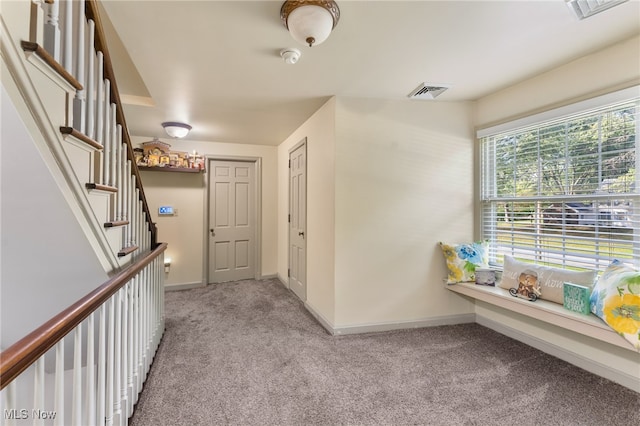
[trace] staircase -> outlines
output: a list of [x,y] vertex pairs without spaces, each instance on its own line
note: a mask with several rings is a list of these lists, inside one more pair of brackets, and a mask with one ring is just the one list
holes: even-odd
[[[1,353],[2,417],[6,424],[92,424],[127,424],[164,329],[163,299],[164,283],[163,255],[167,244],[158,244],[134,155],[99,14],[96,0],[25,1],[1,3],[0,35],[3,99],[6,92],[22,123],[3,122],[3,126],[24,128],[67,206],[86,245],[91,248],[107,280],[97,288],[77,290],[86,295],[64,309],[33,331],[25,329],[23,338]],[[74,259],[69,259],[70,277]]]

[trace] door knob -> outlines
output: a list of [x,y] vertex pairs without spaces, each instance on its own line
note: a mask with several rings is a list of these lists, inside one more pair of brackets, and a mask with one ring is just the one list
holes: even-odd
[[298,234],[300,236],[304,237],[304,232],[303,231],[299,231]]
[[215,233],[214,228],[211,228],[210,230],[212,238],[213,237],[215,237]]

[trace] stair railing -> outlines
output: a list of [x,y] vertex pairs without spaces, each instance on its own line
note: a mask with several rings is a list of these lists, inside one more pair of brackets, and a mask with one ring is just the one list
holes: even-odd
[[167,245],[163,243],[136,262],[11,346],[0,354],[0,388],[2,392],[2,413],[5,424],[21,424],[20,420],[32,420],[36,425],[47,419],[58,425],[124,425],[132,414],[164,330],[164,255]]
[[[23,48],[38,55],[72,85],[76,90],[69,112],[71,118],[69,126],[61,126],[62,134],[71,135],[97,148],[98,152],[93,181],[86,184],[88,189],[114,193],[115,204],[111,211],[111,219],[104,227],[123,226],[123,239],[125,247],[117,256],[125,256],[140,248],[147,249],[157,244],[157,230],[153,223],[136,162],[108,47],[96,0],[50,0],[46,1],[32,0],[32,21],[41,22],[31,33],[31,40],[22,42]],[[142,212],[141,216],[137,214],[139,206]]]

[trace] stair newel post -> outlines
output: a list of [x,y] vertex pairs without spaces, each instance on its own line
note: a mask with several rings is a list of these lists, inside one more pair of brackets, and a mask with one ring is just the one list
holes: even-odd
[[[85,30],[86,22],[84,12],[84,1],[80,0],[78,8],[74,10],[74,20],[76,23],[76,37],[75,56],[76,60],[75,67],[75,77],[80,84],[84,87],[86,82],[85,79]],[[86,116],[85,111],[86,106],[85,101],[85,89],[77,90],[73,103],[73,127],[81,133],[85,133],[85,120]]]
[[110,118],[111,114],[110,109],[110,99],[111,87],[110,80],[105,79],[102,120],[103,122],[103,148],[103,176],[104,184],[108,186],[111,179],[110,175],[111,167],[110,163],[111,159],[111,129]]
[[87,105],[86,110],[86,130],[85,135],[92,139],[95,139],[95,79],[96,75],[95,66],[96,59],[95,52],[95,24],[93,20],[88,20],[88,26],[87,59],[87,78],[85,92],[86,90],[86,101]]
[[43,47],[59,64],[61,61],[61,37],[59,23],[59,14],[60,6],[59,1],[55,1],[44,5],[45,11],[46,12],[43,36]]
[[75,328],[74,335],[74,349],[73,360],[72,383],[72,415],[71,424],[75,426],[82,426],[82,406],[83,408],[82,399],[82,324],[80,324]]
[[86,387],[85,396],[85,408],[86,408],[83,422],[88,425],[95,424],[96,416],[96,386],[95,351],[95,336],[94,313],[91,313],[87,319],[87,340],[86,363],[86,379],[85,383]]
[[64,409],[65,405],[64,396],[64,337],[55,346],[55,364],[54,405],[54,409],[57,414],[54,420],[54,426],[61,426],[65,424],[64,415],[65,410]]
[[117,145],[118,149],[117,154],[117,174],[116,185],[118,189],[117,195],[116,206],[116,220],[123,220],[123,210],[122,206],[123,202],[123,194],[124,190],[123,179],[125,161],[125,145],[123,144],[122,135],[123,130],[121,125],[118,123],[116,132],[117,134]]
[[60,0],[61,14],[60,12],[61,20],[60,25],[62,29],[62,46],[61,53],[62,61],[61,63],[68,72],[73,73],[73,0]]

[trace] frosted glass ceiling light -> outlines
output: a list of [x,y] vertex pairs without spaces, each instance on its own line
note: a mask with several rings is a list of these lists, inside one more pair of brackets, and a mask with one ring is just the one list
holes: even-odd
[[169,137],[176,138],[182,138],[186,136],[192,128],[190,125],[184,123],[176,122],[165,122],[161,124]]
[[306,44],[310,47],[318,45],[326,40],[339,21],[340,11],[336,2],[331,0],[286,0],[281,8],[281,18],[285,26],[296,41]]

